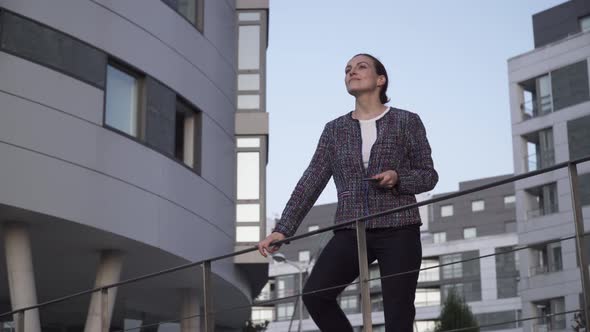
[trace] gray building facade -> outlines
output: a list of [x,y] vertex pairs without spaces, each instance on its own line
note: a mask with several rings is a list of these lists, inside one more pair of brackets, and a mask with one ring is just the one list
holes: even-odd
[[[0,179],[0,313],[8,311],[94,287],[233,251],[242,244],[236,216],[237,191],[241,189],[237,179],[236,135],[251,134],[264,141],[256,147],[263,158],[257,173],[258,202],[264,202],[267,129],[266,108],[259,108],[256,117],[237,117],[241,45],[256,41],[253,35],[241,38],[239,16],[249,12],[251,22],[258,25],[258,51],[249,63],[258,62],[258,82],[264,82],[268,1],[195,0],[73,1],[1,0],[0,9],[0,157],[3,163]],[[195,269],[146,282],[123,287],[109,292],[110,327],[120,329],[194,315],[202,312],[199,270]],[[213,290],[216,310],[236,306],[247,306],[266,282],[267,265],[260,261],[235,259],[213,263]],[[26,329],[95,330],[100,322],[94,315],[98,298],[89,297],[26,313]],[[216,331],[238,330],[250,316],[250,310],[217,313]],[[168,327],[185,331],[198,331],[200,323],[196,317]],[[264,100],[264,83],[256,88]],[[3,317],[0,324],[10,324],[12,317]],[[264,229],[264,214],[256,226]]]
[[[572,0],[537,14],[533,18],[535,49],[507,60],[508,65],[514,165],[515,173],[520,174],[590,155],[590,104],[589,81],[590,37],[590,7],[587,1]],[[575,233],[567,168],[519,181],[515,184],[516,200],[516,210],[519,244],[532,247],[519,254],[521,281],[519,287],[522,300],[523,317],[542,317],[524,322],[525,329],[538,331],[551,330],[568,330],[574,321],[574,314],[558,314],[582,308],[580,273],[576,258],[575,242],[572,240],[553,242],[557,239],[570,236]],[[589,228],[590,164],[578,165],[585,229]],[[546,314],[557,314],[546,319]]]

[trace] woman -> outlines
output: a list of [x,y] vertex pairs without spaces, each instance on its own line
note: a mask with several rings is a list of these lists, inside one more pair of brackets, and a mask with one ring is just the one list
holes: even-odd
[[[432,190],[438,181],[424,127],[418,115],[410,112],[385,106],[389,100],[387,96],[388,76],[383,64],[373,56],[366,54],[357,54],[347,64],[345,70],[345,82],[347,90],[355,99],[355,110],[328,123],[325,127],[311,162],[296,186],[284,210],[281,218],[270,235],[258,244],[259,251],[264,256],[279,249],[270,243],[292,236],[332,175],[338,192],[338,201],[335,222],[339,223],[371,214],[415,203],[415,194]],[[421,223],[418,209],[414,208],[397,213],[367,219],[367,252],[369,263],[378,260],[381,276],[419,269],[421,262],[421,248],[419,227]],[[304,293],[353,282],[359,275],[356,233],[353,225],[335,231],[333,236],[320,255],[305,285]],[[418,273],[382,279],[383,300],[386,331],[411,331],[415,314],[414,299]],[[321,331],[353,331],[352,327],[335,299],[346,286],[305,295],[303,300],[311,316]]]

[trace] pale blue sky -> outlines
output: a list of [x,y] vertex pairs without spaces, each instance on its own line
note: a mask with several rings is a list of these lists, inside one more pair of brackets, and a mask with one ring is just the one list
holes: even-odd
[[[388,70],[390,105],[418,113],[424,122],[433,152],[433,160],[441,178],[433,193],[456,191],[460,181],[511,173],[513,169],[507,67],[507,59],[533,49],[532,14],[565,2],[561,0],[503,0],[481,1],[467,0],[431,1],[371,0],[300,0],[296,1],[270,0],[269,45],[267,55],[267,109],[270,114],[270,138],[267,192],[268,217],[281,213],[293,189],[309,162],[325,123],[353,109],[355,100],[346,92],[343,81],[345,63],[356,53],[367,52],[379,57]],[[336,192],[331,181],[316,204],[336,202]]]

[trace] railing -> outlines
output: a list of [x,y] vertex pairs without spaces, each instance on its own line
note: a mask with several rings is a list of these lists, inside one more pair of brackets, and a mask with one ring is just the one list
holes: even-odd
[[551,95],[546,95],[537,100],[530,100],[526,101],[521,104],[521,109],[524,119],[525,120],[536,117],[545,115],[553,112],[552,98]]
[[555,153],[553,149],[549,149],[545,150],[542,150],[537,153],[534,153],[527,156],[524,158],[526,159],[527,171],[533,171],[542,169],[551,166],[555,165]]
[[527,211],[527,219],[537,218],[543,216],[556,213],[559,212],[558,203],[553,203],[555,204],[549,204],[549,205]]
[[[367,259],[366,245],[365,220],[372,218],[402,211],[466,195],[556,170],[563,168],[568,168],[576,235],[550,240],[545,243],[559,242],[572,239],[576,239],[578,266],[588,266],[587,254],[584,248],[584,237],[589,234],[584,232],[582,213],[579,194],[577,165],[590,160],[589,156],[572,161],[562,163],[540,170],[530,172],[480,186],[401,207],[377,213],[288,238],[273,244],[280,245],[336,229],[352,225],[356,226],[360,274],[358,283],[361,289],[361,304],[363,325],[368,332],[372,331],[370,285],[371,281],[402,276],[408,274],[415,274],[425,270],[437,269],[449,265],[458,264],[532,248],[532,246],[523,246],[500,252],[408,271],[373,278],[369,278],[369,265]],[[108,317],[110,317],[108,300],[109,290],[118,287],[135,283],[195,267],[201,266],[203,298],[203,313],[181,317],[167,322],[176,322],[198,317],[202,319],[205,332],[214,332],[216,313],[248,309],[253,306],[269,305],[281,300],[299,298],[304,295],[311,294],[344,287],[348,285],[339,285],[310,292],[296,294],[278,299],[271,300],[214,311],[212,304],[213,297],[211,283],[211,263],[258,250],[254,247],[222,255],[125,280],[115,283],[86,290],[31,306],[19,308],[12,311],[0,314],[0,318],[13,315],[16,328],[16,332],[25,332],[24,324],[27,311],[36,310],[55,304],[96,293],[100,294],[100,305],[98,309],[101,320],[100,332],[108,332],[110,328]],[[486,325],[481,327],[498,326],[519,321],[524,321],[556,316],[579,312],[584,314],[586,322],[590,322],[588,307],[581,309],[537,317],[529,317],[507,322]],[[590,304],[590,281],[588,268],[580,268],[580,272],[585,303]],[[468,331],[473,327],[445,331],[450,332]],[[132,329],[152,327],[163,322],[152,324],[144,325]]]

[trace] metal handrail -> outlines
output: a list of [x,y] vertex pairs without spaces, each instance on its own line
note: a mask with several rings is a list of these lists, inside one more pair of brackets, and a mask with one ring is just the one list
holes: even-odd
[[[362,224],[369,219],[389,214],[403,211],[431,204],[495,187],[542,174],[566,167],[570,167],[585,162],[590,161],[590,156],[580,158],[556,164],[546,168],[517,175],[465,190],[443,195],[419,202],[375,213],[365,216],[351,219],[347,221],[295,236],[290,237],[280,241],[273,242],[272,245],[279,246],[297,240],[333,230],[356,224]],[[50,305],[66,301],[78,297],[98,292],[104,292],[108,289],[125,285],[171,273],[182,270],[201,265],[209,265],[213,262],[256,251],[259,249],[256,245],[242,250],[221,255],[195,262],[185,264],[156,272],[147,274],[106,285],[82,291],[55,299],[47,301],[34,305],[17,309],[0,314],[0,318],[11,315],[22,313],[29,310],[38,309]],[[400,274],[413,273],[416,271],[409,271]],[[453,262],[448,265],[459,263]],[[366,283],[371,279],[367,278]]]

